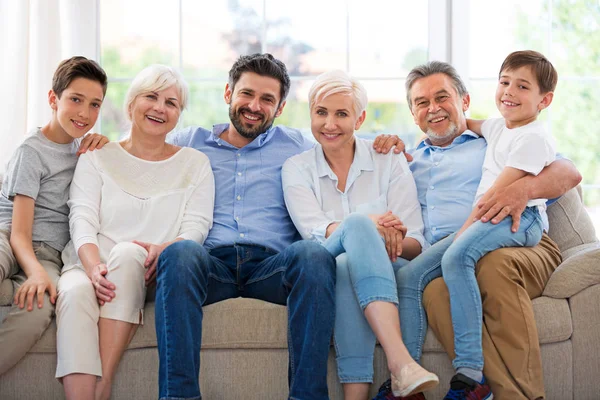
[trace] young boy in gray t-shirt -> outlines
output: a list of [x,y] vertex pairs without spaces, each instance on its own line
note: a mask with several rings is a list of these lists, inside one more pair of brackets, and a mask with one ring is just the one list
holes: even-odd
[[[0,375],[16,364],[29,350],[41,336],[51,321],[57,296],[56,287],[62,266],[61,252],[69,239],[69,210],[67,204],[69,189],[75,168],[80,140],[95,124],[107,87],[107,75],[96,62],[79,56],[62,61],[53,75],[52,89],[48,93],[49,104],[52,109],[52,120],[42,128],[36,128],[31,134],[17,149],[8,163],[0,194],[0,282],[10,278],[15,292],[13,306],[0,325]],[[98,142],[99,135],[86,141]]]

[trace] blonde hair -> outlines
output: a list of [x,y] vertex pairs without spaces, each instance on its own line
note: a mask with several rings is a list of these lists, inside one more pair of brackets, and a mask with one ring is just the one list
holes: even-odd
[[318,76],[309,91],[309,106],[311,110],[317,101],[322,100],[331,95],[339,93],[352,96],[353,100],[354,110],[357,117],[366,109],[368,101],[366,89],[360,82],[343,71],[339,70],[333,70],[325,73]]
[[133,80],[129,88],[125,97],[124,110],[126,115],[129,120],[131,119],[131,107],[136,98],[143,93],[156,92],[163,90],[175,85],[179,93],[179,102],[181,112],[185,109],[188,103],[189,91],[188,85],[180,73],[173,68],[165,65],[154,64],[147,67],[140,71]]

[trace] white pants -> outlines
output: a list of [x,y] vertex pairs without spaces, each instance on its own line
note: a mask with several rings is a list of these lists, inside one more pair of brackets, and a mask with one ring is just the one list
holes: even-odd
[[131,242],[123,242],[114,246],[109,253],[107,264],[108,271],[106,278],[115,285],[115,296],[111,301],[99,306],[93,285],[81,265],[77,265],[65,268],[58,283],[58,297],[56,306],[57,326],[57,364],[56,379],[74,373],[81,373],[102,376],[102,371],[99,347],[98,321],[100,317],[128,322],[134,324],[143,324],[143,313],[146,291],[144,276],[146,271],[144,264],[148,254],[144,248]]

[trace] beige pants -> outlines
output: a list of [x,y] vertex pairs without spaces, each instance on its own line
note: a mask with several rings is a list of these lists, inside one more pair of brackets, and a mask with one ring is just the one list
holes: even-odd
[[[0,376],[14,366],[33,346],[43,334],[49,325],[54,314],[54,306],[50,303],[48,291],[44,296],[44,300],[42,309],[37,307],[37,300],[31,312],[13,305],[9,313],[0,324]],[[10,234],[6,231],[0,231],[0,282],[8,278],[12,281],[14,293],[27,280],[27,276],[19,266],[10,246]],[[35,255],[48,274],[51,280],[56,284],[59,278],[62,265],[60,252],[41,242],[32,242]]]
[[[481,293],[484,319],[482,341],[484,357],[484,373],[490,384],[495,399],[505,400],[537,399],[545,397],[540,346],[531,299],[541,296],[545,286],[551,275],[561,261],[561,255],[557,246],[545,233],[540,243],[533,247],[505,248],[491,252],[481,259],[476,266],[476,275]],[[427,313],[429,325],[450,356],[454,358],[454,339],[450,311],[448,291],[442,277],[432,281],[425,289],[423,303]]]
[[145,249],[133,243],[125,242],[114,246],[110,252],[107,263],[108,273],[105,277],[115,285],[115,297],[103,306],[99,306],[92,283],[81,265],[65,267],[58,283],[58,298],[56,307],[57,321],[57,354],[58,360],[56,377],[61,378],[72,373],[81,373],[102,376],[102,371],[99,346],[98,319],[102,318],[118,320],[136,324],[143,324],[143,311],[146,293],[144,275],[146,271],[144,262],[148,254]]

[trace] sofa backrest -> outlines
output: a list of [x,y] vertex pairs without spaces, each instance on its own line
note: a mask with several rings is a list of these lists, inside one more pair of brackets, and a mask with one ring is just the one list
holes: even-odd
[[584,207],[581,187],[577,186],[569,191],[548,207],[547,211],[549,222],[549,235],[557,244],[564,258],[567,258],[569,254],[579,246],[591,243],[598,242],[594,226],[590,217]]

